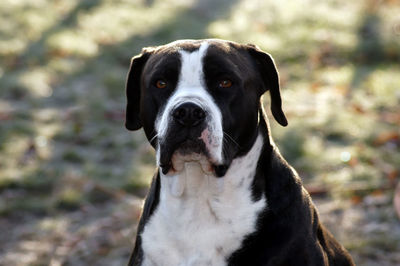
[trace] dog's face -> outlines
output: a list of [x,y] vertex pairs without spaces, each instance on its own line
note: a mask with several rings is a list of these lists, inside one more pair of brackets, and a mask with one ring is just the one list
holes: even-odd
[[157,47],[145,48],[139,56],[133,57],[127,83],[127,98],[126,127],[132,131],[143,127],[150,142],[157,151],[157,162],[165,175],[172,175],[183,170],[186,161],[199,161],[204,172],[219,177],[224,176],[233,159],[249,150],[257,135],[260,110],[260,98],[266,90],[270,90],[272,114],[281,125],[287,125],[286,119],[282,111],[278,75],[272,58],[253,45],[242,45],[231,42],[214,40],[184,40]]

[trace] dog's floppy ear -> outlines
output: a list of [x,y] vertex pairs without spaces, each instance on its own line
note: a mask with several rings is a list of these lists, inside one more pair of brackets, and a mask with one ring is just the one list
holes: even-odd
[[141,79],[142,73],[144,66],[154,49],[151,47],[149,48],[144,48],[140,54],[132,58],[129,71],[127,76],[126,87],[127,104],[126,111],[126,116],[125,127],[129,130],[137,130],[141,128],[142,124],[140,120],[140,115]]
[[252,44],[248,44],[246,47],[249,53],[255,61],[260,75],[261,75],[263,82],[263,88],[260,88],[260,97],[265,91],[270,90],[271,106],[271,110],[273,115],[275,119],[279,124],[283,126],[287,126],[288,122],[282,109],[282,102],[280,93],[279,78],[278,74],[273,58],[269,54],[264,52],[258,47]]

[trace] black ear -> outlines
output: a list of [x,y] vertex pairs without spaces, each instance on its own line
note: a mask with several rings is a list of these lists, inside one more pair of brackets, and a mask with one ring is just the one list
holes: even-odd
[[148,48],[142,49],[142,53],[132,58],[129,71],[127,76],[126,89],[127,102],[126,113],[126,118],[125,127],[129,130],[137,130],[141,128],[142,124],[140,120],[140,115],[141,79],[143,68],[149,57],[152,52],[152,50]]
[[263,87],[260,92],[260,97],[265,91],[270,90],[271,106],[271,110],[273,115],[275,119],[279,124],[283,126],[287,126],[288,122],[282,109],[282,102],[280,93],[279,78],[278,74],[273,58],[269,54],[264,52],[258,47],[252,44],[248,44],[246,47],[248,51],[255,61],[259,72],[262,78],[263,82]]

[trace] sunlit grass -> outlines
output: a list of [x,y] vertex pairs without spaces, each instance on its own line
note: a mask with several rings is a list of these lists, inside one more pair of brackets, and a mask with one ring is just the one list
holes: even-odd
[[[37,227],[48,234],[48,239],[44,242],[33,234],[31,242],[7,248],[7,263],[14,266],[16,254],[25,254],[27,263],[45,265],[51,260],[49,244],[57,242],[52,234],[62,237],[71,224],[65,224],[53,217],[67,213],[101,209],[106,204],[129,194],[144,196],[155,168],[154,151],[147,143],[143,132],[129,132],[124,129],[125,79],[131,57],[139,53],[142,47],[156,45],[183,38],[223,38],[245,43],[257,44],[274,57],[280,72],[283,106],[289,121],[289,127],[282,128],[269,116],[274,138],[283,155],[296,169],[305,183],[323,186],[334,199],[341,202],[340,208],[347,209],[342,200],[358,198],[358,203],[372,191],[394,191],[391,187],[398,178],[400,159],[399,147],[400,79],[399,61],[400,57],[400,6],[394,1],[336,1],[296,0],[287,2],[241,0],[237,1],[125,0],[44,1],[4,0],[0,13],[0,218],[21,214],[45,218]],[[382,244],[388,251],[396,247],[392,240],[357,239],[361,244],[357,246],[350,238],[339,234],[349,248],[365,257],[360,250]],[[55,259],[84,256],[79,251],[69,251]],[[346,223],[361,222],[364,216],[360,214]],[[92,230],[90,223],[85,223],[80,233]],[[32,249],[32,243],[44,243],[41,250]],[[140,213],[128,213],[124,204],[122,213],[127,213],[135,219]],[[268,92],[265,96],[265,106],[269,109]],[[101,217],[109,216],[110,210]],[[129,233],[125,238],[131,240]]]
[[[312,53],[312,49],[318,49],[319,45],[326,43],[337,46],[338,49],[348,49],[356,45],[357,38],[355,30],[357,26],[357,21],[360,14],[360,6],[353,2],[337,4],[333,1],[324,2],[316,1],[291,1],[283,6],[281,3],[272,1],[241,1],[234,10],[228,19],[218,20],[209,25],[209,30],[210,34],[221,38],[234,39],[243,42],[250,42],[255,43],[270,52],[283,58],[295,57],[303,57],[307,53]],[[313,8],[306,8],[312,4]],[[347,12],[350,8],[353,12]],[[303,12],[305,8],[308,12]],[[251,20],[247,19],[251,16]]]
[[[3,112],[35,113],[15,122],[9,122],[2,134],[4,140],[1,145],[4,156],[2,162],[2,176],[22,176],[24,172],[47,162],[62,167],[75,166],[82,173],[97,180],[107,180],[106,175],[114,176],[114,172],[95,166],[104,162],[121,167],[131,160],[123,157],[119,163],[109,154],[118,153],[122,154],[128,150],[126,146],[136,148],[142,137],[135,141],[125,132],[114,139],[117,128],[121,129],[124,96],[123,87],[129,57],[138,52],[142,46],[160,43],[176,36],[175,27],[188,31],[187,25],[193,25],[195,30],[202,26],[210,37],[228,38],[238,41],[255,43],[274,55],[281,73],[284,107],[289,117],[290,128],[281,129],[272,121],[273,133],[287,158],[308,176],[319,176],[330,165],[340,165],[346,168],[340,158],[340,153],[353,152],[354,141],[372,141],[381,133],[377,131],[364,130],[380,122],[376,112],[382,108],[396,108],[398,101],[399,72],[393,64],[369,65],[365,66],[349,61],[347,56],[360,48],[359,29],[364,21],[363,14],[374,11],[357,2],[346,3],[310,1],[292,1],[286,5],[270,2],[239,1],[222,17],[206,24],[191,18],[191,14],[207,16],[201,5],[192,9],[193,3],[170,0],[147,4],[141,1],[128,2],[124,1],[63,1],[49,5],[45,1],[29,4],[24,1],[6,3],[7,22],[1,23],[0,31],[7,37],[2,40],[0,52],[6,61],[1,78],[4,85],[1,95],[18,103],[20,107],[2,107]],[[383,51],[398,42],[394,30],[397,6],[388,5],[375,10],[382,30]],[[36,156],[29,165],[19,165],[30,144],[34,144]],[[121,187],[126,182],[129,170],[115,175],[122,176]],[[96,126],[108,116],[112,118],[101,129]],[[147,171],[135,169],[130,173],[136,177]],[[392,126],[382,122],[381,130],[392,130]],[[41,15],[46,9],[54,11],[48,16]],[[41,109],[47,105],[51,105],[50,112]],[[304,12],[305,5],[312,5],[308,12]],[[315,160],[320,160],[319,167],[313,166]],[[152,167],[154,162],[140,162]],[[22,105],[18,100],[28,96]],[[164,31],[157,30],[165,25]],[[367,146],[368,151],[374,148]]]
[[398,105],[400,101],[400,69],[397,64],[397,66],[384,66],[379,68],[375,71],[367,78],[366,83],[366,90],[371,99],[373,96],[373,101],[376,103],[377,107],[394,107]]

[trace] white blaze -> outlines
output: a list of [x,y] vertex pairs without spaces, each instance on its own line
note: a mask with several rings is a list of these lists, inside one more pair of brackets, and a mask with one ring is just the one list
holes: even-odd
[[[175,91],[168,100],[164,108],[160,113],[157,118],[155,127],[157,131],[159,141],[163,141],[168,131],[168,126],[170,123],[171,115],[171,111],[177,106],[184,103],[190,102],[198,105],[207,113],[206,122],[207,122],[208,138],[209,143],[205,143],[207,148],[209,149],[210,156],[213,163],[220,164],[223,160],[222,152],[223,140],[222,117],[220,110],[214,101],[212,97],[207,91],[204,79],[203,66],[203,58],[206,53],[209,43],[203,42],[197,51],[190,52],[182,50],[178,52],[181,54],[181,68],[178,83]],[[157,162],[159,163],[160,150],[157,150]]]

